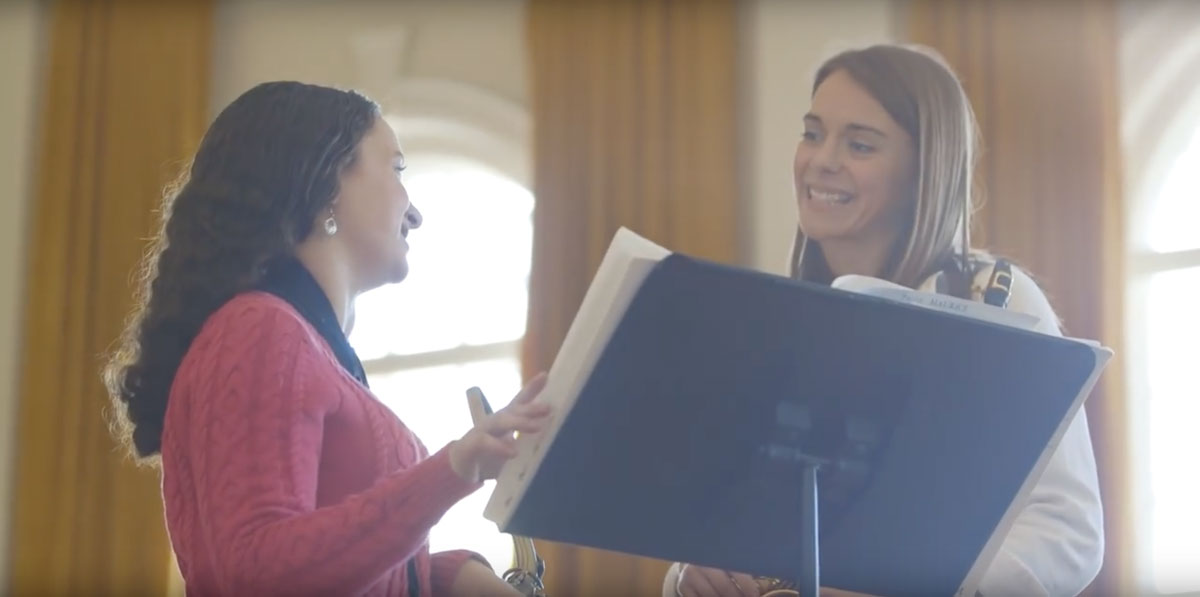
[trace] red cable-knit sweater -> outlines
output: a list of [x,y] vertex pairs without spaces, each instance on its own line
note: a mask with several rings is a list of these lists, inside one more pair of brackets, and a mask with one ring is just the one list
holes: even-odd
[[452,505],[481,486],[462,479],[451,470],[446,448],[430,457],[418,438],[364,387],[344,371],[323,339],[288,303],[272,295],[255,291],[234,298],[209,318],[187,352],[172,386],[162,440],[162,488],[169,533],[189,595],[407,595],[406,561],[414,555],[422,596],[447,594],[457,571],[473,553],[462,551],[429,554],[427,533]]

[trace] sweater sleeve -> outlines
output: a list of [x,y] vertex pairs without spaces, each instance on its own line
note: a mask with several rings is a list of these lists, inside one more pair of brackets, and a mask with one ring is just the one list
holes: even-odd
[[[1049,595],[1054,596],[1077,595],[1090,584],[1100,569],[1104,550],[1103,520],[1096,465],[1085,411],[1081,409],[1072,421],[1039,480],[1033,488],[997,554],[982,578],[979,590],[984,597]],[[1014,268],[1014,276],[1009,308],[1032,314],[1041,319],[1038,332],[1061,336],[1056,315],[1045,296],[1028,275]]]
[[202,364],[187,395],[191,402],[186,449],[192,463],[198,507],[222,594],[359,594],[391,568],[413,556],[425,542],[429,530],[453,504],[481,486],[459,478],[449,465],[448,447],[408,469],[382,479],[376,485],[333,506],[316,509],[317,481],[325,417],[338,406],[337,387],[329,381],[330,361],[315,336],[294,312],[258,301],[216,323],[221,332],[196,355]]

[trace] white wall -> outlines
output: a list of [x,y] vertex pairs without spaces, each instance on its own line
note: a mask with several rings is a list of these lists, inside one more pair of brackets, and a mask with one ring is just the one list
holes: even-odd
[[743,222],[749,226],[748,243],[744,248],[749,265],[776,273],[786,273],[788,256],[795,232],[796,208],[792,186],[792,164],[795,148],[802,132],[802,116],[808,109],[812,78],[821,61],[839,50],[866,44],[891,41],[895,38],[895,2],[888,0],[754,0],[741,5],[741,25],[742,54],[739,59],[743,89],[740,127],[743,133],[740,163],[744,178],[741,185],[751,207]]
[[[1200,77],[1200,4],[1191,0],[1124,0],[1119,5],[1119,44],[1121,132],[1124,190],[1132,205],[1150,207],[1168,170],[1190,140],[1196,126],[1200,126],[1200,93],[1193,85]],[[1130,209],[1128,225],[1131,247],[1135,252],[1148,250],[1146,209]]]
[[0,3],[0,97],[0,586],[6,586],[10,556],[8,540],[11,506],[16,399],[20,350],[20,317],[24,288],[25,235],[29,198],[32,191],[33,147],[36,88],[35,81],[40,65],[41,34],[41,3],[37,0],[12,0]]
[[[216,71],[213,83],[213,106],[216,111],[254,84],[268,80],[287,79],[360,89],[373,96],[386,96],[388,81],[402,76],[450,79],[483,88],[522,105],[526,103],[526,86],[522,0],[458,0],[451,2],[428,0],[381,2],[374,0],[344,0],[337,2],[314,0],[222,0],[218,13]],[[370,59],[359,60],[360,52]]]
[[270,80],[294,80],[362,90],[382,105],[409,156],[452,153],[489,164],[524,185],[531,181],[523,0],[407,0],[389,3],[375,0],[343,0],[335,4],[326,0],[223,0],[219,3],[212,103],[214,114],[253,85]]

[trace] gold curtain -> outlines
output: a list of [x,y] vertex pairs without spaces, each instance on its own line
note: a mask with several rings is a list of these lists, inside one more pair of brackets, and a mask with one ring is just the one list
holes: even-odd
[[29,249],[20,395],[10,593],[18,595],[161,595],[168,590],[171,556],[164,525],[157,473],[136,467],[114,443],[107,426],[108,402],[100,377],[102,356],[116,339],[131,304],[131,274],[154,227],[163,189],[194,149],[208,121],[207,104],[213,8],[211,1],[61,0],[53,8],[41,106],[35,199]]
[[1129,561],[1133,535],[1128,527],[1129,485],[1122,350],[1124,232],[1120,172],[1117,71],[1116,3],[1112,0],[1058,0],[1051,2],[1020,0],[913,0],[908,17],[910,40],[936,48],[947,58],[962,79],[979,118],[985,146],[980,166],[985,200],[974,231],[976,244],[1017,259],[1039,279],[1060,315],[1068,335],[1097,338],[1115,349],[1117,355],[1087,405],[1100,472],[1105,509],[1107,542],[1105,567],[1090,590],[1099,595],[1131,594]]
[[[523,357],[526,374],[548,369],[616,229],[623,225],[673,250],[725,262],[737,260],[739,202],[735,166],[735,9],[732,0],[561,1],[531,0],[528,25],[531,65],[536,209],[528,327]],[[548,593],[556,595],[659,595],[668,563],[564,545],[543,543],[538,546],[547,562]]]

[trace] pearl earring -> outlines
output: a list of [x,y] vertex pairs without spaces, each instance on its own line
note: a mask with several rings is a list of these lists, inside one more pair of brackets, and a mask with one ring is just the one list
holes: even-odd
[[331,236],[335,235],[338,230],[338,225],[335,219],[332,208],[330,208],[330,214],[324,221],[324,229],[327,235]]

